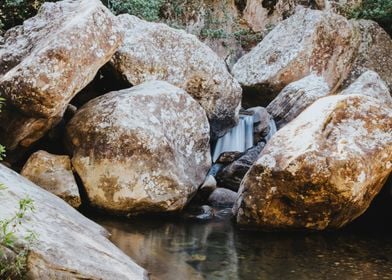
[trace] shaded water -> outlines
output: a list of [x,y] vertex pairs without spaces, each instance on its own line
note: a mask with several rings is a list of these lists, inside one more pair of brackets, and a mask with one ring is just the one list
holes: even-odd
[[141,217],[128,220],[100,217],[91,217],[112,232],[111,240],[139,264],[149,271],[152,279],[259,279],[392,279],[392,230],[381,227],[375,228],[371,225],[360,222],[343,231],[320,233],[266,233],[242,231],[234,227],[230,218],[230,210],[216,210],[217,217],[208,222],[183,219],[178,217],[164,218]]

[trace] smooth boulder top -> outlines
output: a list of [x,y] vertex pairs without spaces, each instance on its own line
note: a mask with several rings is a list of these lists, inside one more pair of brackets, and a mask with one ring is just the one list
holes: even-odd
[[72,163],[83,182],[90,200],[92,204],[108,211],[132,214],[147,212],[161,212],[181,210],[203,181],[211,165],[209,129],[208,119],[202,107],[183,90],[163,81],[151,81],[131,88],[106,94],[89,102],[78,111],[68,125],[67,130],[68,142],[73,152]]
[[392,109],[374,98],[359,94],[330,96],[319,99],[286,126],[277,132],[262,152],[243,180],[239,191],[240,195],[235,207],[236,219],[239,224],[246,226],[254,226],[266,230],[282,230],[297,229],[319,230],[342,227],[363,213],[380,190],[392,169]]
[[108,233],[103,228],[85,217],[59,198],[37,186],[13,171],[0,164],[0,182],[6,186],[6,190],[1,191],[0,198],[0,220],[12,217],[18,210],[20,200],[28,197],[33,200],[35,211],[28,214],[21,224],[17,226],[16,236],[19,242],[25,242],[23,238],[27,235],[29,230],[36,234],[37,240],[31,246],[27,261],[27,278],[32,279],[104,279],[108,280],[115,279],[147,279],[145,270],[136,264],[105,237]]
[[348,73],[359,42],[359,36],[350,22],[345,18],[329,11],[319,11],[298,7],[294,15],[281,22],[250,52],[244,56],[234,65],[232,73],[242,86],[248,90],[253,89],[259,91],[264,88],[269,90],[276,94],[289,84],[313,73],[323,77],[331,88],[339,87],[343,79]]
[[0,94],[5,98],[7,103],[0,117],[0,142],[5,145],[9,151],[15,150],[19,147],[26,148],[41,138],[53,127],[59,123],[67,106],[73,97],[92,81],[97,72],[111,57],[122,42],[123,33],[118,24],[115,16],[98,0],[65,0],[54,3],[44,3],[36,16],[27,20],[20,26],[15,27],[6,32],[4,39],[4,44],[0,44]]
[[206,45],[199,41],[197,37],[180,30],[175,29],[161,23],[148,22],[131,15],[121,15],[117,17],[125,31],[124,43],[114,55],[111,62],[115,69],[121,73],[131,84],[136,85],[152,80],[163,80],[183,89],[199,102],[206,112],[211,124],[212,137],[221,136],[238,122],[242,91],[240,86],[228,71],[224,61]]
[[267,106],[267,110],[273,117],[280,128],[297,117],[298,115],[315,101],[330,94],[331,90],[324,78],[314,74],[305,77],[286,86],[271,103]]
[[0,89],[7,101],[28,116],[52,117],[62,113],[73,96],[86,86],[94,77],[100,67],[107,62],[122,42],[122,33],[113,14],[98,0],[84,0],[76,1],[67,0],[55,3],[45,3],[40,9],[36,16],[25,21],[23,25],[11,29],[5,35],[5,43],[0,46]]

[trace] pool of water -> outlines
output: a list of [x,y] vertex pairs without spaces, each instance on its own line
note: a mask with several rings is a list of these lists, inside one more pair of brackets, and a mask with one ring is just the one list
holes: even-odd
[[216,217],[208,222],[204,222],[176,217],[141,217],[130,219],[123,219],[93,215],[92,218],[105,227],[112,234],[111,239],[115,244],[139,264],[149,271],[151,279],[242,279],[246,280],[257,279],[392,279],[392,232],[389,227],[380,226],[379,221],[370,217],[371,223],[360,221],[342,231],[319,233],[267,233],[244,231],[235,227],[231,220],[230,210],[216,209]]

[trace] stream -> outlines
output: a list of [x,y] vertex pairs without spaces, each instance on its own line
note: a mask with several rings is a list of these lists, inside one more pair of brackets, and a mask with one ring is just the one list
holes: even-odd
[[246,280],[261,279],[392,279],[392,229],[383,227],[391,215],[384,216],[381,220],[377,218],[378,207],[375,211],[371,209],[359,220],[343,230],[319,233],[268,233],[245,231],[236,228],[232,222],[230,209],[215,209],[216,217],[208,221],[189,220],[178,216],[160,217],[144,216],[130,219],[100,216],[96,214],[89,216],[103,226],[112,234],[111,240],[128,255],[151,273],[151,279],[173,280],[171,279],[242,279]]

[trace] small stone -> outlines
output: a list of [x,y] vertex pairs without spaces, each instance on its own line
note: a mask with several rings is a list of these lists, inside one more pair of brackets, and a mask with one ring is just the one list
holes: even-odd
[[208,199],[209,204],[213,206],[228,207],[232,207],[234,204],[237,198],[237,193],[231,190],[223,188],[217,188],[210,196]]

